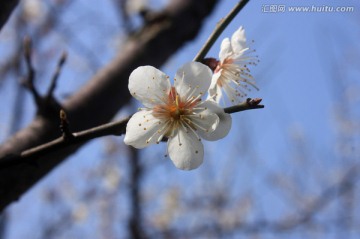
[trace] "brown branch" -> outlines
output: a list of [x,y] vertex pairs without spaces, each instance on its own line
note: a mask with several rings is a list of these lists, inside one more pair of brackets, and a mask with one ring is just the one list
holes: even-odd
[[54,91],[56,87],[58,78],[60,74],[62,67],[63,66],[65,62],[67,57],[67,53],[64,51],[60,57],[55,71],[52,78],[50,86],[46,95],[45,98],[48,102],[51,98],[55,98],[53,96]]
[[0,4],[0,31],[2,28],[9,18],[11,14],[19,2],[19,0],[8,0],[4,1],[1,1]]
[[58,65],[51,82],[47,95],[44,97],[39,94],[35,86],[35,77],[36,73],[32,63],[32,51],[33,53],[32,40],[28,37],[24,37],[24,53],[25,61],[27,69],[27,77],[23,80],[22,84],[30,91],[33,97],[37,107],[37,114],[42,115],[47,118],[54,120],[56,114],[59,110],[61,108],[59,103],[55,99],[52,95],[56,85],[56,82],[60,73],[61,68],[65,61],[66,54],[62,55],[58,63]]
[[212,46],[221,34],[229,24],[235,17],[245,6],[249,1],[250,0],[240,0],[235,6],[229,13],[227,16],[219,21],[216,27],[205,43],[202,48],[195,57],[193,61],[197,61],[201,62],[205,57],[208,52]]
[[25,61],[27,69],[27,76],[22,83],[31,93],[38,108],[42,107],[41,106],[41,102],[42,100],[34,84],[35,77],[36,73],[34,68],[32,64],[32,52],[33,50],[32,45],[32,41],[30,37],[25,37],[24,40],[24,53]]
[[[174,0],[170,2],[169,6],[165,9],[164,14],[167,18],[160,21],[147,24],[128,40],[115,59],[102,69],[80,90],[62,104],[62,108],[67,112],[67,116],[71,121],[71,127],[74,132],[86,129],[109,122],[119,109],[126,105],[131,98],[127,88],[128,77],[135,68],[142,65],[151,65],[159,67],[174,53],[187,42],[193,39],[199,31],[203,21],[210,13],[218,0],[202,0],[196,1],[186,0],[178,1]],[[83,145],[79,143],[65,147],[60,150],[49,149],[46,156],[38,157],[34,164],[26,163],[14,165],[5,169],[0,169],[0,210],[17,199],[33,185],[52,170],[68,156]],[[4,155],[20,155],[24,151],[53,140],[60,136],[58,127],[60,107],[50,115],[38,114],[30,125],[20,131],[0,146],[0,161],[8,161],[9,157]]]
[[58,151],[73,145],[77,145],[100,137],[114,135],[119,136],[125,133],[127,121],[131,118],[129,117],[122,120],[106,124],[76,133],[67,132],[73,136],[69,137],[65,137],[63,136],[49,142],[30,149],[24,151],[18,155],[8,155],[0,159],[0,171],[6,169],[6,167],[23,164],[38,165],[38,158],[46,156],[50,153],[54,153]]
[[[247,222],[240,220],[225,229],[219,222],[211,225],[203,225],[195,226],[189,231],[175,229],[171,229],[166,232],[176,238],[178,234],[186,238],[197,238],[206,235],[211,235],[220,232],[224,235],[236,232],[241,232],[245,234],[251,234],[264,232],[283,233],[290,232],[288,231],[304,225],[305,224],[309,224],[312,228],[315,225],[310,221],[322,210],[336,199],[344,195],[353,189],[359,179],[360,168],[358,164],[355,164],[350,167],[339,181],[328,186],[315,197],[311,202],[307,204],[307,209],[299,211],[295,210],[292,216],[272,221],[265,219],[256,219],[251,222]],[[156,238],[162,232],[151,235],[151,238]],[[197,200],[197,202],[203,200],[201,198]],[[226,204],[224,204],[225,208]]]
[[232,113],[248,110],[253,109],[257,109],[264,108],[264,105],[260,105],[260,102],[263,100],[259,98],[251,99],[252,98],[247,98],[247,100],[237,105],[232,106],[224,109],[225,113],[231,114]]
[[327,206],[335,199],[346,194],[348,192],[352,190],[355,184],[359,177],[360,169],[359,165],[355,164],[348,169],[342,178],[338,182],[334,183],[326,188],[316,197],[312,201],[308,203],[306,208],[299,212],[294,213],[293,217],[288,217],[287,219],[276,222],[271,222],[265,223],[264,220],[260,226],[255,224],[247,229],[248,232],[256,232],[264,230],[280,232],[284,232],[294,228],[310,222],[312,218],[314,218],[321,210]]
[[69,126],[69,122],[67,118],[67,116],[64,110],[62,108],[60,111],[60,128],[62,133],[62,137],[66,140],[72,139],[74,136],[71,131]]
[[[24,151],[18,155],[8,155],[3,158],[0,158],[0,171],[5,169],[8,167],[25,163],[32,165],[38,165],[37,160],[39,157],[43,157],[50,153],[56,153],[56,151],[61,150],[70,146],[80,144],[96,138],[113,135],[118,136],[125,134],[127,123],[131,116],[128,117],[119,121],[108,123],[76,133],[71,133],[69,129],[69,124],[67,120],[65,112],[62,109],[60,112],[61,128],[63,136],[44,144]],[[258,98],[254,99],[249,98],[241,104],[223,109],[227,113],[234,113],[252,109],[264,108],[264,106],[258,104],[262,101]],[[252,102],[258,102],[255,106]]]
[[129,190],[130,188],[129,197],[129,201],[131,205],[130,214],[128,222],[128,227],[127,225],[129,235],[134,239],[142,239],[147,238],[145,235],[145,231],[143,228],[144,222],[144,218],[142,210],[141,184],[141,182],[144,172],[143,166],[140,159],[139,155],[139,151],[132,147],[129,147],[130,155],[129,159],[130,181]]

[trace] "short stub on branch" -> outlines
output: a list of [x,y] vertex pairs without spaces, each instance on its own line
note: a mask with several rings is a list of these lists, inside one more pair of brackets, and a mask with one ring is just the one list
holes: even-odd
[[[247,98],[246,102],[251,106],[253,107],[255,106],[259,106],[259,105],[260,104],[262,100],[261,98],[257,98],[251,99],[253,98]],[[261,107],[258,108],[264,108],[264,106],[262,105],[260,105]]]
[[60,129],[62,133],[62,137],[66,140],[73,138],[74,138],[74,136],[70,130],[69,126],[69,122],[67,118],[67,116],[64,110],[62,108],[60,111]]
[[229,114],[238,112],[247,110],[264,108],[265,106],[261,104],[260,104],[262,100],[261,98],[257,98],[251,99],[253,98],[247,98],[246,101],[245,101],[241,103],[230,107],[224,108],[224,111]]

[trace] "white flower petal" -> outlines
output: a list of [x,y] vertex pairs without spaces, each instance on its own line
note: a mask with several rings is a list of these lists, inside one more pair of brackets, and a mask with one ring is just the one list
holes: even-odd
[[221,75],[222,71],[221,69],[220,71],[214,74],[213,75],[211,84],[209,88],[208,95],[207,99],[213,100],[218,103],[219,103],[222,96],[222,92],[221,88],[218,84],[218,81]]
[[130,145],[136,148],[143,148],[155,143],[159,138],[163,132],[159,131],[164,127],[164,123],[160,120],[154,117],[151,110],[144,110],[136,113],[132,116],[127,124],[126,130],[126,134],[124,140],[125,144]]
[[197,97],[202,95],[206,93],[211,83],[212,73],[209,67],[201,63],[197,62],[189,62],[184,65],[180,68],[178,70],[176,74],[175,79],[174,85],[178,94],[183,98],[187,98],[192,97]]
[[183,129],[179,129],[177,134],[173,137],[169,139],[168,144],[168,150],[169,156],[172,161],[177,168],[184,170],[190,170],[194,169],[198,167],[202,164],[204,155],[204,151],[202,142],[198,140],[198,138],[191,132],[187,132]]
[[166,100],[169,92],[171,88],[170,82],[166,74],[155,68],[151,66],[142,66],[135,69],[131,74],[129,78],[129,85],[128,85],[131,95],[141,102],[144,106],[148,107],[152,107],[156,104],[159,104]]
[[224,109],[219,106],[218,104],[214,104],[213,102],[209,102],[213,104],[212,105],[211,107],[209,103],[208,109],[215,113],[219,118],[220,120],[218,125],[214,131],[209,133],[208,136],[210,138],[206,139],[210,141],[214,140],[218,140],[224,138],[229,132],[231,128],[232,124],[232,118],[230,114],[224,112]]
[[248,46],[247,48],[243,48],[243,49],[236,52],[232,55],[232,60],[234,60],[235,64],[239,65],[241,68],[244,64],[248,64],[246,63],[248,62],[244,61],[244,55],[247,50],[249,50]]
[[[208,107],[213,105],[209,102],[211,101],[205,101],[200,106],[199,104],[198,109],[194,110],[195,115],[188,116],[189,119],[191,119],[192,127],[195,128],[197,134],[201,136],[201,135],[211,132],[215,130],[219,123],[219,118],[216,113],[212,112]],[[213,104],[217,104],[215,103],[213,102]]]
[[232,123],[232,119],[230,115],[224,112],[224,111],[217,103],[210,101],[205,101],[202,106],[206,107],[207,109],[206,111],[201,114],[206,115],[216,115],[218,119],[216,126],[212,131],[207,132],[201,131],[197,131],[198,135],[202,138],[209,141],[213,141],[218,140],[225,137],[229,132],[231,128]]
[[246,49],[247,48],[246,41],[245,31],[243,27],[241,26],[238,30],[234,32],[231,38],[231,45],[234,52],[238,55],[243,53],[244,49]]
[[231,45],[230,40],[229,38],[226,38],[222,41],[220,49],[219,58],[221,62],[224,62],[224,60],[233,54],[233,50]]

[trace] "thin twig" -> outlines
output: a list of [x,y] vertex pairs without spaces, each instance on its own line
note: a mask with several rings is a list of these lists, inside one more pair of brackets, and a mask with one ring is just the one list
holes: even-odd
[[253,109],[257,109],[264,108],[264,105],[260,105],[260,101],[261,103],[262,99],[258,98],[253,99],[249,98],[247,100],[241,103],[240,104],[225,108],[224,111],[229,114],[242,111]]
[[53,93],[56,87],[58,78],[60,74],[62,67],[64,64],[67,58],[67,53],[64,51],[59,59],[57,66],[57,67],[52,78],[50,86],[47,93],[46,98],[48,100],[50,100],[51,97],[53,97]]
[[[72,135],[71,137],[60,137],[50,142],[44,144],[24,151],[18,155],[8,155],[0,159],[0,170],[13,165],[17,165],[22,163],[26,163],[32,165],[36,165],[37,158],[45,155],[48,153],[65,148],[69,146],[87,142],[87,141],[104,136],[114,135],[119,136],[125,134],[126,130],[126,126],[130,118],[129,117],[122,120],[105,124],[86,130],[76,133],[68,133]],[[224,108],[225,113],[234,113],[252,109],[264,108],[264,106],[259,104],[262,99],[252,99],[248,98],[245,102],[239,104],[231,107]],[[259,102],[255,106],[252,102]]]
[[195,57],[193,61],[196,61],[201,62],[205,57],[208,52],[220,35],[233,19],[240,11],[249,1],[250,0],[243,0],[238,2],[238,3],[230,12],[226,17],[222,19],[218,22],[216,27],[212,33],[209,37],[206,42],[202,48]]
[[35,73],[34,67],[33,67],[31,58],[32,52],[32,42],[30,37],[25,37],[24,40],[24,54],[27,70],[27,76],[24,81],[23,84],[27,89],[29,89],[32,94],[37,105],[39,107],[41,100],[41,98],[34,85]]
[[57,118],[58,112],[61,107],[60,105],[53,96],[53,93],[56,87],[57,80],[59,76],[62,67],[65,62],[66,58],[66,53],[64,52],[61,56],[59,60],[47,93],[45,96],[40,95],[36,88],[34,84],[35,78],[35,73],[36,73],[32,64],[31,55],[32,57],[32,40],[28,37],[24,37],[24,54],[27,70],[27,77],[23,80],[23,84],[31,93],[34,99],[35,103],[37,107],[37,114],[42,115],[46,117]]

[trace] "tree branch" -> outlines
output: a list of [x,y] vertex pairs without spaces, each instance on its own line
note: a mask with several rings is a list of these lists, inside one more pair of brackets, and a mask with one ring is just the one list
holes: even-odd
[[250,0],[241,0],[235,6],[226,17],[222,19],[218,22],[217,26],[212,33],[205,43],[202,48],[195,57],[194,60],[195,61],[201,62],[205,57],[208,52],[212,46],[224,30],[234,18],[249,1]]
[[65,62],[67,57],[67,53],[64,51],[60,57],[56,68],[52,78],[50,86],[46,95],[45,98],[47,101],[51,100],[52,97],[53,99],[53,94],[55,90],[57,84],[58,78],[60,74],[62,68]]
[[[248,222],[241,220],[232,224],[224,229],[223,225],[219,224],[195,226],[189,231],[174,229],[170,229],[169,231],[172,236],[176,238],[177,235],[187,238],[197,238],[206,235],[211,235],[221,231],[224,235],[231,234],[235,232],[241,232],[245,234],[251,234],[264,232],[283,233],[289,232],[289,230],[299,227],[307,223],[311,223],[311,221],[320,211],[331,203],[335,199],[345,195],[352,190],[359,178],[360,168],[358,164],[355,164],[350,167],[339,181],[328,186],[317,195],[312,201],[308,203],[306,209],[300,211],[294,210],[294,212],[291,216],[287,216],[286,218],[273,221],[266,219],[258,219]],[[157,232],[156,235],[151,235],[151,238],[155,238],[159,237]],[[315,225],[311,224],[309,225],[313,226]]]
[[[62,104],[62,108],[66,111],[73,131],[81,131],[110,121],[120,108],[127,104],[131,98],[127,88],[128,78],[131,72],[137,67],[143,65],[152,65],[156,67],[160,66],[185,43],[193,39],[199,31],[203,21],[210,13],[218,0],[201,0],[195,1],[187,0],[177,1],[173,0],[163,13],[166,17],[159,21],[149,23],[130,38],[114,60],[102,69],[80,90]],[[48,149],[46,157],[38,157],[35,164],[23,163],[0,169],[0,210],[17,199],[35,183],[52,170],[68,156],[76,151],[83,144],[77,143],[64,148],[60,150]],[[32,123],[9,139],[0,147],[0,161],[9,159],[9,155],[20,155],[24,151],[53,140],[61,135],[58,126],[60,109],[46,115],[38,113]]]
[[[122,120],[105,124],[89,129],[75,133],[71,133],[68,128],[66,132],[63,131],[63,136],[56,139],[50,142],[44,144],[24,151],[18,155],[8,155],[0,159],[0,171],[4,170],[8,167],[16,165],[23,164],[38,165],[37,161],[39,157],[44,157],[51,152],[52,153],[66,148],[70,146],[79,144],[84,143],[90,140],[105,136],[111,136],[109,135],[120,136],[126,133],[126,126],[131,116],[130,116]],[[234,113],[252,109],[264,108],[264,105],[259,105],[262,99],[253,99],[249,98],[241,104],[225,108],[223,110],[227,113]],[[65,112],[61,109],[60,115],[62,128],[64,127],[63,124],[68,124]],[[66,126],[67,128],[70,126]]]
[[240,104],[225,108],[224,111],[229,114],[238,112],[253,109],[257,109],[264,108],[264,105],[260,105],[262,99],[258,98],[253,99],[249,98],[247,98],[247,100],[241,103]]
[[4,1],[1,1],[0,6],[0,31],[5,24],[9,18],[11,14],[19,2],[19,0],[8,0]]
[[58,65],[53,77],[50,87],[46,96],[41,96],[37,90],[35,84],[35,80],[36,72],[33,66],[32,61],[32,51],[33,53],[32,41],[29,37],[25,37],[24,42],[24,56],[26,64],[27,72],[27,77],[23,80],[22,84],[30,91],[34,99],[35,103],[37,107],[37,114],[45,117],[46,118],[54,120],[57,117],[54,117],[61,107],[52,94],[55,89],[57,79],[60,73],[61,67],[65,61],[65,54],[62,55],[58,63]]
[[41,102],[42,100],[34,84],[36,73],[32,63],[32,54],[33,50],[32,45],[32,41],[29,37],[25,37],[24,40],[24,56],[27,69],[27,76],[22,83],[31,93],[38,108],[42,107],[41,106]]

